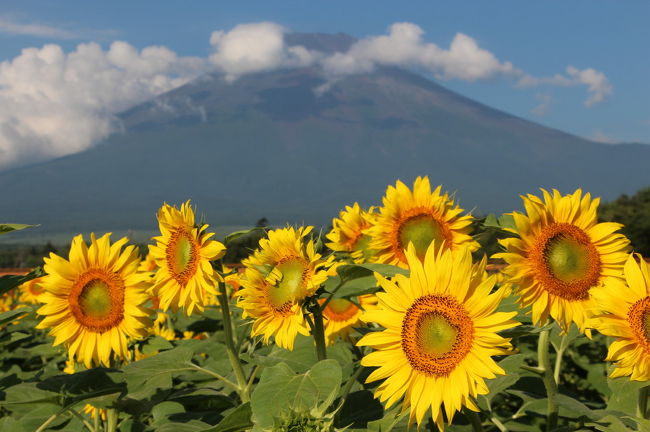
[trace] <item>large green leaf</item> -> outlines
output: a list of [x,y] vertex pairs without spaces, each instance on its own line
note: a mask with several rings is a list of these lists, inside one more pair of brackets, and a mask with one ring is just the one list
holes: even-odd
[[251,403],[246,403],[239,406],[233,410],[220,421],[216,426],[205,431],[206,432],[236,432],[248,430],[253,426],[251,419],[252,414]]
[[324,401],[329,399],[333,393],[338,391],[342,378],[340,365],[334,360],[329,359],[318,362],[308,372],[301,374],[297,374],[285,363],[280,363],[275,366],[265,369],[257,386],[251,397],[251,405],[255,424],[262,428],[269,428],[273,426],[275,419],[293,412],[301,413],[308,412],[317,407]]
[[155,355],[136,362],[131,363],[124,367],[125,380],[127,384],[129,397],[136,399],[144,398],[152,395],[156,393],[158,389],[166,389],[172,387],[172,377],[176,374],[187,371],[193,355],[192,351],[183,347],[179,347]]
[[615,410],[630,413],[635,413],[639,389],[647,385],[647,382],[632,381],[627,377],[621,377],[613,379],[608,379],[607,383],[612,392],[607,402],[607,410]]

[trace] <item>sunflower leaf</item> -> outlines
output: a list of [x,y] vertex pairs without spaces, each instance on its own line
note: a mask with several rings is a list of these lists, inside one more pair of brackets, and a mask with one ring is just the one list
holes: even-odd
[[5,234],[12,231],[22,230],[28,228],[36,227],[40,225],[17,224],[0,224],[0,235]]

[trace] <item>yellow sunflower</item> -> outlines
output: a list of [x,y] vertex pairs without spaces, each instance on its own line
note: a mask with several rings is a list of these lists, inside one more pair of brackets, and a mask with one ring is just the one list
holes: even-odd
[[205,306],[210,300],[210,295],[217,295],[216,284],[222,279],[212,267],[210,261],[218,259],[225,253],[224,245],[210,238],[215,234],[206,232],[208,225],[195,227],[195,216],[188,200],[180,209],[164,204],[157,214],[161,236],[155,237],[156,244],[148,246],[158,267],[154,280],[153,292],[159,298],[160,306],[164,312],[171,308],[174,312],[183,307],[188,317],[194,310],[203,311]]
[[39,277],[28,281],[21,284],[20,289],[20,293],[19,302],[27,304],[37,304],[41,303],[40,298],[44,291],[41,285],[42,277]]
[[325,243],[327,247],[334,251],[348,252],[356,263],[371,262],[376,251],[369,249],[370,236],[365,232],[374,225],[377,215],[373,206],[367,211],[362,210],[358,203],[354,203],[353,207],[347,206],[339,214],[338,218],[333,219],[332,224],[332,230],[325,236],[331,242]]
[[[339,336],[344,339],[349,337],[350,334],[354,332],[354,327],[358,327],[362,326],[361,317],[364,311],[376,307],[377,299],[374,294],[363,295],[358,297],[358,305],[348,299],[340,298],[333,299],[328,303],[323,311],[325,338],[327,345],[333,345]],[[322,305],[327,299],[320,299],[319,302]]]
[[150,272],[151,276],[153,277],[158,267],[155,259],[152,253],[148,252],[146,256],[141,262],[138,270],[142,272]]
[[594,305],[590,293],[593,288],[621,278],[624,263],[627,258],[629,241],[621,234],[614,233],[623,226],[616,223],[597,223],[598,198],[592,200],[589,193],[583,195],[579,188],[575,193],[563,196],[555,189],[550,193],[542,189],[544,201],[533,195],[522,197],[527,215],[517,212],[512,213],[517,229],[509,229],[520,237],[499,240],[507,251],[494,256],[503,259],[509,264],[504,270],[510,282],[516,285],[522,307],[532,306],[532,317],[535,324],[545,324],[550,314],[566,332],[573,321],[583,333],[587,330],[588,316]]
[[267,344],[271,336],[275,336],[275,344],[292,351],[295,339],[298,333],[308,335],[309,329],[301,309],[303,300],[314,293],[327,278],[325,267],[330,264],[330,260],[324,260],[314,249],[314,241],[304,239],[311,231],[313,227],[303,227],[296,229],[289,227],[270,231],[267,239],[260,240],[260,247],[254,254],[242,262],[245,266],[244,276],[240,281],[243,287],[237,291],[239,307],[243,308],[243,318],[250,317],[255,319],[251,332],[252,336],[263,335],[263,341]]
[[374,226],[366,231],[371,237],[369,248],[376,250],[375,261],[406,267],[407,261],[404,252],[410,242],[414,244],[417,255],[422,260],[430,244],[435,241],[437,245],[454,250],[462,246],[469,247],[472,251],[478,249],[479,245],[469,236],[473,219],[470,215],[462,215],[463,210],[454,204],[447,194],[442,195],[440,185],[432,193],[428,177],[419,177],[415,180],[412,192],[403,182],[398,180],[395,187],[389,186],[383,199],[383,204]]
[[605,335],[616,338],[609,347],[608,355],[606,360],[616,362],[610,377],[630,376],[631,380],[650,381],[650,265],[640,257],[638,263],[631,254],[624,266],[624,275],[625,281],[614,280],[602,288],[596,289],[592,294],[595,300],[597,313],[593,320],[598,331]]
[[379,301],[377,309],[366,311],[362,317],[364,321],[377,323],[386,330],[366,334],[356,345],[373,347],[375,351],[364,357],[361,362],[362,366],[377,367],[368,378],[367,383],[384,379],[374,393],[388,408],[403,398],[403,411],[410,409],[410,422],[422,423],[428,410],[439,428],[443,429],[443,404],[448,421],[464,406],[478,412],[475,397],[489,392],[484,380],[505,373],[490,356],[508,354],[512,348],[509,341],[496,333],[517,326],[518,322],[511,320],[517,312],[494,312],[506,293],[502,288],[492,293],[495,277],[486,277],[485,260],[473,266],[470,250],[465,248],[455,252],[431,244],[427,250],[422,264],[415,246],[411,244],[405,253],[411,276],[397,275],[392,281],[375,274],[385,292],[376,293]]
[[149,300],[147,290],[148,275],[137,272],[139,257],[135,246],[128,246],[122,250],[128,240],[124,237],[111,245],[108,233],[97,240],[93,233],[89,247],[80,235],[73,238],[68,261],[52,252],[45,260],[44,270],[47,274],[40,283],[44,291],[39,300],[44,304],[36,313],[45,316],[36,328],[51,328],[49,335],[55,336],[54,345],[66,344],[70,358],[84,364],[88,368],[99,365],[109,366],[112,359],[130,359],[127,343],[130,338],[141,338],[147,335],[147,328],[151,323],[149,316],[151,311],[143,305]]

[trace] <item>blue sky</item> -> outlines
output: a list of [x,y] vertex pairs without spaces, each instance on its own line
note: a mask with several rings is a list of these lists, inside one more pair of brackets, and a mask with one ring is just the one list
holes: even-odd
[[[295,32],[344,32],[359,38],[387,34],[390,25],[397,22],[410,22],[425,32],[421,40],[447,50],[458,32],[468,36],[482,49],[490,52],[502,65],[510,61],[518,73],[499,73],[474,80],[458,78],[452,72],[439,81],[445,86],[473,99],[515,115],[578,135],[602,141],[632,141],[650,143],[650,49],[650,1],[558,1],[538,2],[506,1],[471,1],[441,2],[423,1],[395,2],[333,0],[325,2],[291,1],[228,2],[199,0],[184,1],[114,0],[108,2],[3,0],[0,12],[0,62],[10,62],[26,48],[52,43],[59,45],[66,54],[83,42],[96,41],[106,50],[114,40],[123,40],[138,49],[153,45],[167,47],[181,57],[192,56],[207,59],[216,49],[210,43],[210,34],[216,30],[228,31],[239,24],[270,21]],[[569,82],[568,65],[580,70],[592,69],[603,76],[605,92],[587,107],[589,82]],[[517,84],[523,74],[539,78],[540,84],[521,88]],[[551,84],[541,82],[558,74],[564,76]],[[112,104],[120,109],[127,101]],[[0,90],[3,83],[0,68]]]

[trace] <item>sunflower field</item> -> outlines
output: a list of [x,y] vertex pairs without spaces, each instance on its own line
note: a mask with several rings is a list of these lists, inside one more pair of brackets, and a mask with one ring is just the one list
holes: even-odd
[[[29,275],[0,277],[0,431],[177,432],[298,431],[622,431],[650,431],[650,267],[621,232],[622,224],[597,221],[599,199],[579,190],[565,196],[555,190],[522,196],[524,210],[477,220],[438,187],[432,190],[428,177],[418,177],[411,187],[400,181],[388,187],[380,206],[363,209],[357,203],[342,210],[327,233],[305,226],[235,232],[217,242],[208,225],[197,221],[189,201],[178,206],[163,204],[157,215],[160,232],[144,254],[126,238],[114,239],[109,235],[72,238],[68,257],[50,253]],[[224,262],[223,256],[247,235],[262,239],[242,262]],[[498,238],[499,250],[489,251],[481,242],[485,237]],[[0,235],[29,226],[4,223]]]

